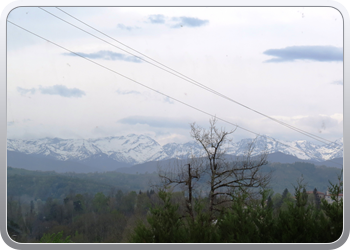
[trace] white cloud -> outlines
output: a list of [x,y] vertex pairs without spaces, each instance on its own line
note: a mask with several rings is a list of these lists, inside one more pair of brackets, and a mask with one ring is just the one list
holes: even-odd
[[300,60],[307,60],[318,61],[322,62],[343,61],[343,48],[340,48],[332,46],[323,46],[316,45],[312,46],[290,46],[285,48],[279,49],[271,49],[264,51],[264,54],[275,57],[264,62],[273,62],[277,63],[293,61]]
[[[326,8],[170,8],[158,8],[63,8],[70,13],[135,49],[194,80],[252,108],[314,133],[321,130],[323,135],[332,138],[342,134],[343,90],[331,84],[337,84],[335,80],[343,78],[343,62],[334,62],[262,63],[270,58],[262,52],[275,48],[285,48],[289,46],[310,46],[314,45],[342,47],[342,22],[336,11]],[[189,128],[150,126],[146,124],[119,124],[115,122],[132,117],[156,117],[183,121],[187,124],[195,121],[206,127],[209,116],[156,93],[92,63],[77,57],[61,55],[66,51],[10,25],[8,29],[9,50],[8,55],[8,100],[12,104],[7,113],[18,122],[30,117],[33,121],[9,127],[9,136],[68,136],[81,137],[104,136],[134,132],[149,133],[163,140],[182,140],[189,137]],[[82,51],[104,66],[165,94],[204,111],[261,134],[266,134],[283,139],[299,139],[301,135],[240,106],[206,91],[146,63],[133,63],[120,60],[98,60],[105,58],[99,51],[108,51],[129,56],[125,53],[71,27],[35,8],[15,10],[8,18],[20,25],[75,52]],[[171,17],[193,17],[203,20],[209,20],[209,24],[198,28],[169,29]],[[149,16],[158,13],[164,17],[165,23],[158,25],[144,22]],[[247,132],[237,130],[234,135],[235,140],[255,136]],[[53,98],[53,93],[65,96],[84,98]],[[231,129],[231,125],[221,123],[224,128]],[[61,91],[54,86],[66,86]],[[140,29],[128,29],[128,27],[140,27]],[[80,90],[73,95],[72,89]],[[304,18],[300,17],[304,10]],[[118,28],[116,24],[124,24]],[[40,122],[45,128],[39,127]]]
[[45,87],[39,86],[38,88],[24,89],[26,88],[17,87],[17,91],[23,95],[29,93],[33,94],[37,91],[38,91],[42,94],[47,95],[57,95],[70,98],[71,97],[81,97],[85,95],[85,92],[79,89],[75,88],[67,88],[66,86],[62,85],[55,85],[53,86],[49,86]]

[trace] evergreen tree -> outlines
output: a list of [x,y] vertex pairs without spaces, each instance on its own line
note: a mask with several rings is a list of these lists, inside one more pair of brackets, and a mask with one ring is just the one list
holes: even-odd
[[179,206],[180,205],[173,205],[170,200],[171,194],[161,189],[158,194],[160,199],[163,203],[163,206],[159,205],[154,208],[150,208],[150,214],[147,218],[148,226],[143,223],[139,221],[134,231],[129,240],[133,243],[173,243],[188,242],[188,235],[184,229],[183,224],[181,217],[177,211]]
[[275,207],[277,210],[281,209],[283,203],[287,197],[289,193],[288,189],[287,188],[283,191],[281,199],[276,202]]
[[342,171],[341,173],[338,177],[338,183],[334,184],[329,181],[330,184],[329,191],[331,194],[331,200],[332,200],[329,204],[324,198],[322,201],[321,207],[322,207],[326,215],[329,219],[330,221],[330,225],[328,229],[328,242],[332,242],[338,240],[341,235],[343,231],[343,200],[341,195],[343,191]]
[[312,243],[323,242],[320,236],[325,233],[320,224],[321,221],[323,221],[320,213],[315,212],[314,207],[311,205],[306,206],[308,198],[305,188],[305,184],[302,183],[303,179],[300,180],[295,188],[295,202],[288,202],[288,209],[279,213],[277,220],[277,227],[275,239],[279,242],[286,243]]
[[107,197],[101,192],[97,192],[94,197],[92,202],[93,206],[95,212],[101,213],[102,212],[106,212],[107,207],[108,203],[108,197]]
[[267,207],[269,208],[273,208],[274,206],[273,202],[271,198],[271,196],[269,196],[267,202]]
[[[271,191],[269,190],[262,190],[260,193],[262,197],[260,203],[260,205],[256,206],[253,211],[253,220],[258,230],[258,235],[257,233],[256,240],[259,242],[264,242],[271,243],[275,242],[274,236],[276,228],[276,225],[275,220],[273,214],[273,203],[271,197]],[[269,198],[267,199],[267,203],[265,206],[266,198],[269,194]]]
[[315,201],[315,205],[317,209],[319,209],[321,204],[321,200],[319,194],[318,196],[318,192],[316,188],[313,190],[313,193]]
[[218,233],[221,237],[220,242],[227,243],[250,243],[259,242],[258,235],[258,230],[256,226],[253,221],[253,211],[251,205],[245,205],[244,200],[248,197],[245,193],[243,196],[235,198],[231,209],[227,209],[223,212],[218,221]]
[[56,234],[44,234],[42,238],[40,239],[40,243],[74,243],[70,240],[71,236],[69,236],[65,237],[67,238],[63,238],[63,231],[60,232]]
[[204,211],[204,206],[203,202],[196,199],[194,203],[194,211],[196,215],[193,219],[190,215],[185,218],[187,218],[185,227],[185,231],[188,232],[188,243],[220,243],[220,237],[217,228],[218,228],[217,224],[217,220],[212,221],[208,212]]

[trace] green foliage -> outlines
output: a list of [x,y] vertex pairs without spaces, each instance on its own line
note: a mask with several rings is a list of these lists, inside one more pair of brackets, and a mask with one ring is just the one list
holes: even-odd
[[[150,181],[157,182],[158,178],[157,174],[128,174],[115,172],[97,173],[56,173],[52,171],[33,171],[8,167],[7,170],[7,192],[9,196],[17,196],[26,195],[43,200],[45,200],[49,197],[60,199],[65,197],[69,190],[73,190],[77,193],[87,193],[96,194],[98,191],[107,194],[112,187],[127,192],[134,190],[143,191],[148,190]],[[274,182],[270,183],[271,189],[278,193],[282,193],[285,188],[292,190],[294,181],[302,174],[308,184],[306,187],[308,190],[316,188],[323,193],[327,190],[328,180],[332,182],[337,181],[337,176],[341,170],[336,168],[318,166],[308,163],[298,163],[290,164],[272,163],[262,167],[262,174],[273,170],[273,176]],[[152,189],[148,194],[155,193]],[[199,186],[206,183],[198,183]]]
[[223,214],[218,220],[218,226],[219,234],[223,243],[236,243],[240,242],[251,243],[255,242],[255,236],[257,236],[258,230],[254,223],[254,216],[253,211],[251,206],[247,206],[244,202],[246,198],[245,195],[236,199],[235,199],[231,209],[226,210]]
[[329,237],[329,241],[332,242],[337,240],[341,235],[343,231],[343,201],[342,196],[339,195],[343,193],[343,190],[342,171],[341,173],[338,177],[338,183],[334,184],[331,182],[329,182],[330,186],[329,187],[329,191],[331,194],[331,198],[332,202],[328,203],[327,201],[323,200],[321,206],[324,210],[325,214],[329,219],[331,223],[331,227],[328,227]]
[[128,193],[121,198],[121,202],[120,203],[119,208],[121,211],[126,212],[133,213],[135,208],[137,197],[137,193],[134,191],[132,191]]
[[[239,197],[234,197],[232,207],[225,210],[218,220],[218,233],[220,236],[220,242],[235,243],[248,243],[271,242],[276,241],[273,237],[276,230],[276,223],[273,218],[273,206],[271,198],[271,190],[260,190],[260,201],[254,200],[249,202],[247,193]],[[267,197],[270,197],[270,204],[268,201]]]
[[140,175],[119,173],[117,172],[95,173],[56,173],[52,171],[33,171],[8,167],[7,170],[7,194],[10,196],[19,196],[26,195],[44,200],[45,200],[49,197],[60,199],[64,198],[69,191],[73,190],[77,193],[90,193],[95,194],[99,192],[106,194],[109,192],[112,187],[127,192],[134,190],[147,190],[149,186],[149,182],[152,181],[156,182],[157,174],[144,174]]
[[[252,213],[254,224],[255,224],[257,228],[257,232],[256,239],[258,242],[275,242],[275,239],[273,237],[277,228],[276,222],[273,217],[273,203],[271,199],[272,192],[273,191],[264,189],[260,191],[261,196],[261,200],[259,205],[254,208]],[[266,197],[268,197],[267,202],[266,201]],[[270,232],[268,233],[265,232]]]
[[149,224],[149,228],[140,222],[138,223],[130,240],[133,243],[176,243],[183,242],[187,237],[186,233],[184,230],[183,223],[180,216],[177,211],[178,209],[178,205],[173,205],[170,200],[171,198],[171,194],[161,189],[158,194],[163,204],[150,209],[151,215],[146,218]]
[[318,192],[316,187],[313,191],[313,193],[314,203],[317,209],[319,209],[321,205],[321,199],[317,192]]
[[282,201],[281,207],[285,206],[285,209],[274,209],[270,190],[261,190],[259,200],[252,200],[245,192],[240,196],[233,196],[232,205],[222,210],[217,219],[212,220],[209,213],[203,209],[203,203],[198,202],[195,207],[196,215],[193,220],[190,216],[180,216],[177,212],[179,207],[170,203],[169,193],[159,193],[165,205],[151,209],[148,218],[149,225],[139,222],[132,236],[132,242],[174,243],[178,242],[197,243],[291,243],[328,243],[336,240],[341,236],[343,213],[342,209],[343,201],[337,198],[342,189],[342,181],[335,185],[331,183],[330,190],[332,194],[333,204],[323,200],[319,209],[314,202],[309,204],[305,186],[301,180],[295,187],[294,200],[287,190],[279,197],[278,201]]
[[40,239],[40,243],[74,243],[70,240],[71,236],[69,236],[65,237],[67,238],[63,238],[63,231],[60,232],[55,234],[44,234],[42,238]]
[[142,193],[138,195],[136,201],[136,211],[137,213],[146,214],[149,210],[151,207],[151,202],[147,194],[148,193]]
[[266,172],[273,171],[273,182],[270,183],[270,188],[278,193],[282,193],[286,188],[289,190],[293,190],[293,184],[302,174],[306,184],[305,188],[308,190],[312,190],[316,187],[318,191],[323,192],[327,190],[329,180],[333,182],[337,181],[337,177],[340,173],[341,169],[332,167],[320,166],[316,166],[313,164],[301,162],[297,162],[292,164],[288,163],[270,163],[267,165],[262,167],[262,172]]
[[271,196],[269,196],[267,202],[267,207],[271,209],[274,207],[274,204],[272,199]]
[[307,202],[307,195],[305,190],[305,186],[300,182],[295,188],[295,202],[288,202],[288,209],[285,211],[280,211],[278,218],[278,224],[277,239],[281,242],[295,243],[296,242],[314,242],[316,230],[315,226],[318,219],[311,206],[306,206]]
[[108,198],[101,192],[97,192],[94,197],[93,202],[94,211],[99,213],[104,212],[106,212],[107,207],[108,203]]
[[[185,227],[185,231],[188,232],[188,237],[187,242],[192,243],[214,243],[219,241],[219,237],[216,225],[217,222],[211,220],[210,215],[204,208],[204,201],[196,199],[194,203],[195,218],[193,220],[191,217],[187,216]],[[185,238],[182,240],[186,240]]]
[[7,194],[11,196],[19,196],[26,195],[44,200],[50,197],[58,199],[62,199],[70,190],[75,190],[75,192],[82,193],[86,192],[91,193],[96,193],[99,191],[106,193],[109,191],[112,186],[107,184],[91,181],[87,182],[86,180],[69,177],[68,176],[54,175],[45,176],[41,175],[10,175],[7,177],[8,183],[7,190]]
[[[172,193],[161,191],[157,193],[152,190],[138,188],[137,191],[115,190],[111,191],[112,185],[102,184],[97,181],[100,176],[103,182],[109,180],[105,175],[94,174],[82,176],[68,176],[51,173],[16,170],[7,178],[15,183],[9,183],[8,193],[17,196],[9,195],[7,201],[7,220],[8,232],[13,239],[19,242],[77,242],[81,243],[124,242],[128,239],[132,242],[149,243],[161,242],[180,243],[267,242],[280,243],[298,242],[319,243],[327,243],[335,241],[340,237],[343,229],[343,202],[339,195],[343,190],[342,178],[338,175],[338,181],[329,180],[329,190],[332,195],[332,204],[322,199],[318,207],[314,193],[306,195],[306,190],[316,190],[314,185],[311,189],[309,184],[298,183],[295,187],[293,196],[287,191],[292,189],[286,186],[278,193],[273,194],[267,190],[262,190],[259,196],[254,199],[247,197],[244,193],[240,196],[232,196],[232,202],[220,213],[214,214],[214,219],[208,212],[208,197],[195,196],[194,201],[194,218],[190,217],[186,212],[183,193]],[[302,164],[296,165],[291,164],[288,168],[294,176],[294,170],[302,171]],[[306,173],[311,174],[319,168],[306,169]],[[86,182],[89,177],[97,182]],[[39,190],[41,187],[49,190]],[[128,230],[132,233],[129,238]],[[64,188],[65,183],[70,185]],[[79,187],[76,191],[73,187]],[[25,194],[31,196],[19,196]]]
[[281,210],[285,210],[288,209],[288,205],[286,205],[290,202],[293,202],[293,199],[287,188],[286,188],[281,195],[278,193],[275,194],[272,200],[274,210],[277,212]]
[[[277,218],[278,228],[276,238],[278,242],[319,243],[328,243],[334,241],[340,237],[342,230],[342,219],[343,221],[342,208],[337,206],[343,201],[336,202],[329,204],[326,200],[322,200],[322,209],[318,208],[315,203],[307,203],[308,198],[305,189],[305,185],[299,182],[295,189],[295,197],[296,201],[288,204],[288,211],[281,211]],[[330,188],[334,198],[341,190],[342,182],[341,185],[335,185],[331,184],[333,188]]]

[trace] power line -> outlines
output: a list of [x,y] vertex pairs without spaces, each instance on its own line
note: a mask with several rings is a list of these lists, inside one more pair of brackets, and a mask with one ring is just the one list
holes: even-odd
[[112,46],[117,48],[131,55],[169,73],[210,92],[229,101],[233,102],[258,114],[263,116],[280,124],[295,131],[300,133],[313,139],[328,145],[331,144],[335,144],[340,146],[338,143],[328,140],[314,134],[308,132],[301,129],[262,113],[228,97],[225,95],[212,89],[177,71],[142,53],[125,44],[102,32],[88,24],[84,22],[70,14],[57,7],[54,7],[69,16],[89,27],[94,30],[104,35],[109,38],[139,54],[162,66],[161,67],[149,61],[111,43],[101,38],[96,36],[85,30],[63,19],[40,7],[40,9],[57,18],[64,22],[65,22],[86,33],[111,45]]
[[[36,36],[61,48],[86,60],[99,66],[120,76],[133,82],[153,91],[169,98],[186,106],[196,110],[200,112],[210,116],[213,117],[215,116],[217,119],[241,129],[254,134],[257,136],[263,136],[258,133],[252,131],[243,127],[211,114],[205,111],[195,107],[163,93],[146,85],[141,83],[118,72],[105,66],[85,57],[62,46],[45,38],[18,25],[8,20],[6,21],[26,31],[31,34]],[[269,138],[285,146],[293,149],[298,150],[306,154],[304,150],[290,146],[279,141],[278,141],[272,137],[264,135],[267,138]],[[335,162],[332,162],[341,165],[343,165]]]

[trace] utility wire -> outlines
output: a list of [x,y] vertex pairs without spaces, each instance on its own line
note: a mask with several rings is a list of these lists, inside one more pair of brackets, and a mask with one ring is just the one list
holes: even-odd
[[[85,57],[62,46],[45,38],[18,25],[8,20],[6,21],[17,27],[28,32],[29,33],[55,45],[92,63],[99,66],[120,76],[131,81],[144,87],[173,100],[193,109],[210,116],[212,117],[216,117],[217,119],[241,129],[254,134],[258,137],[262,135],[245,128],[221,118],[211,114],[205,111],[195,107],[163,93],[146,85],[141,83],[118,72],[105,66]],[[306,154],[308,154],[303,150],[283,143],[279,141],[278,141],[272,137],[264,135],[267,138],[269,138],[285,146],[302,152]],[[339,165],[343,165],[336,162],[330,161],[332,162]]]
[[104,33],[84,22],[70,14],[57,7],[54,7],[69,16],[89,27],[94,30],[102,34],[120,44],[130,49],[135,52],[136,52],[152,61],[157,63],[166,68],[163,68],[132,53],[109,42],[88,32],[73,24],[63,19],[40,7],[39,8],[51,15],[75,27],[80,30],[117,48],[131,55],[169,73],[188,82],[219,96],[230,101],[261,115],[282,125],[293,130],[311,138],[325,144],[335,144],[341,146],[337,143],[323,138],[314,134],[308,132],[284,122],[264,114],[241,103],[230,98],[221,93],[214,90],[188,77],[177,71],[142,53],[123,43]]

